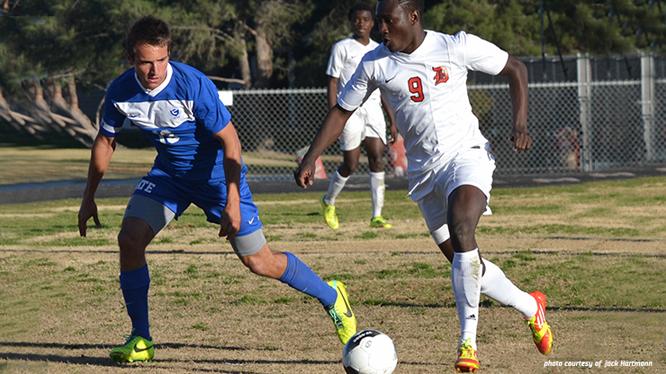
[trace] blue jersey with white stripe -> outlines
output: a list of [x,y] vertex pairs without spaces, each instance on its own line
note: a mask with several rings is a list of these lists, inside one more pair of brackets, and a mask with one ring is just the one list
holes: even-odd
[[[154,90],[147,90],[140,84],[133,68],[128,70],[113,81],[107,91],[100,133],[112,137],[117,135],[124,123],[128,123],[138,127],[151,140],[157,150],[157,154],[151,174],[164,173],[172,177],[183,178],[189,181],[224,181],[223,159],[225,154],[221,144],[213,135],[227,126],[232,116],[220,100],[215,86],[203,73],[186,64],[170,61],[168,67],[165,81]],[[247,170],[243,164],[242,177]]]

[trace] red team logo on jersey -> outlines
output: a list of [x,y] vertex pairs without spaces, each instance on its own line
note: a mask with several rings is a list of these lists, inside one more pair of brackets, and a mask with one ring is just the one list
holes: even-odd
[[435,78],[434,76],[435,84],[436,85],[437,85],[441,83],[446,83],[449,79],[449,75],[447,70],[445,66],[441,66],[439,67],[433,67],[432,69],[435,73]]
[[[412,77],[408,80],[408,88],[410,93],[415,94],[409,97],[413,102],[420,102],[424,101],[425,97],[424,95],[422,81],[420,77],[416,76]],[[433,67],[432,69],[435,73],[434,79],[435,81],[435,86],[441,83],[445,83],[449,80],[449,76],[447,68],[443,66]]]

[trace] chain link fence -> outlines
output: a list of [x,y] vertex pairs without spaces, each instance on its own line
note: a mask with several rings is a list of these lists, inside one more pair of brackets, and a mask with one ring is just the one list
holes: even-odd
[[[298,151],[309,145],[327,113],[326,89],[280,89],[278,90],[245,90],[233,92],[233,105],[229,107],[232,114],[232,119],[237,128],[243,147],[244,159],[249,169],[248,177],[254,180],[272,180],[293,179],[292,173],[296,165]],[[327,171],[335,170],[334,164],[340,160],[336,156],[337,145],[327,150],[330,155],[325,157]]]
[[[666,163],[666,58],[645,55],[606,61],[595,60],[584,56],[569,59],[562,64],[558,61],[549,61],[547,66],[541,61],[528,62],[529,71],[556,71],[560,65],[564,70],[560,82],[545,82],[541,75],[530,79],[529,92],[529,126],[534,139],[533,149],[525,153],[515,153],[509,140],[511,129],[511,103],[507,83],[469,84],[469,96],[482,131],[492,144],[497,157],[497,174],[506,176],[515,175],[553,175],[577,172],[593,172]],[[325,89],[285,89],[281,90],[256,90],[234,91],[231,110],[243,144],[245,160],[250,169],[249,177],[254,180],[291,180],[298,153],[311,142],[323,120],[327,110]],[[333,172],[342,161],[337,143],[330,147],[322,158],[327,173]],[[362,157],[357,177],[368,172],[366,159]],[[387,156],[387,174],[392,175],[395,167]],[[470,81],[479,80],[476,75],[470,75]],[[500,82],[495,76],[486,82]]]

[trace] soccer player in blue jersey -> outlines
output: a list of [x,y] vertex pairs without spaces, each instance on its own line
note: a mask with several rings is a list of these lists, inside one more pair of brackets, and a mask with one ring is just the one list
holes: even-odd
[[148,306],[148,293],[150,278],[144,250],[159,231],[185,211],[190,204],[195,204],[205,212],[208,221],[219,224],[219,237],[226,237],[243,264],[256,274],[276,279],[319,300],[333,321],[340,340],[343,344],[356,332],[356,319],[350,307],[344,284],[334,280],[326,283],[293,253],[270,250],[263,233],[261,221],[245,177],[247,170],[241,159],[241,146],[229,112],[219,99],[216,87],[205,75],[192,67],[169,59],[171,40],[169,28],[165,22],[153,17],[143,17],[130,28],[125,45],[127,56],[133,67],[114,80],[107,91],[100,131],[93,144],[87,181],[78,215],[80,236],[86,236],[87,222],[91,217],[99,225],[97,207],[94,198],[95,192],[109,164],[116,145],[115,137],[125,122],[139,127],[155,146],[157,154],[153,167],[139,182],[127,206],[118,238],[120,253],[120,285],[132,326],[131,334],[125,343],[111,350],[110,357],[117,362],[147,361],[154,357],[153,340],[149,329]]

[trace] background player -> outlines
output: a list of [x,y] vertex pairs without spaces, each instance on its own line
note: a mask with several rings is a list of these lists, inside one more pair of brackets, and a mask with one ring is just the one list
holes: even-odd
[[[384,202],[385,176],[383,159],[386,141],[386,124],[382,110],[380,93],[377,89],[368,99],[347,121],[339,139],[340,147],[343,152],[343,161],[330,180],[328,188],[321,201],[324,219],[328,226],[335,230],[339,228],[339,222],[335,207],[335,200],[344,187],[349,177],[358,167],[361,152],[360,147],[363,143],[368,158],[372,206],[371,227],[380,228],[388,228],[392,227],[382,215],[382,210]],[[373,10],[369,5],[360,3],[350,9],[348,16],[353,31],[353,35],[335,43],[332,48],[326,72],[328,77],[327,96],[329,108],[336,107],[337,97],[349,80],[364,55],[379,45],[369,37],[374,26]],[[394,124],[392,113],[387,110],[393,142],[396,138],[397,131]]]
[[452,265],[452,282],[461,329],[455,368],[460,371],[476,371],[479,367],[476,342],[476,331],[479,313],[479,297],[481,292],[501,303],[513,306],[525,316],[539,351],[547,355],[552,349],[553,334],[545,319],[546,297],[540,292],[528,294],[517,288],[498,267],[480,256],[475,236],[476,226],[486,207],[491,187],[495,161],[488,142],[479,131],[478,120],[472,112],[467,93],[466,81],[468,69],[508,76],[513,107],[513,129],[511,139],[516,150],[523,151],[531,148],[532,140],[527,130],[527,73],[524,64],[496,46],[478,37],[461,32],[453,36],[424,30],[421,23],[422,2],[414,0],[386,0],[378,2],[376,14],[384,44],[365,56],[338,99],[337,106],[331,109],[295,175],[298,184],[304,188],[313,183],[314,161],[341,132],[345,122],[375,88],[379,88],[395,115],[398,129],[405,139],[408,167],[410,197],[417,202],[433,238]]
[[157,155],[153,167],[138,184],[127,206],[118,238],[120,250],[120,285],[132,326],[131,335],[124,344],[112,349],[110,358],[121,362],[144,361],[154,358],[154,349],[148,321],[148,293],[150,278],[144,250],[157,233],[193,203],[204,211],[208,221],[219,224],[219,236],[226,236],[243,264],[256,274],[276,279],[319,300],[333,320],[340,339],[344,344],[356,331],[356,320],[350,308],[345,288],[341,282],[332,281],[327,284],[292,253],[272,251],[266,243],[258,213],[245,177],[247,168],[241,161],[241,146],[229,113],[219,99],[216,87],[205,75],[190,66],[169,60],[171,38],[167,23],[152,17],[143,17],[132,26],[127,36],[126,50],[130,63],[135,65],[113,81],[107,91],[101,129],[93,144],[87,182],[78,216],[79,231],[82,236],[86,236],[86,223],[91,217],[99,224],[94,194],[109,164],[116,145],[115,137],[126,121],[138,126],[156,147]]

